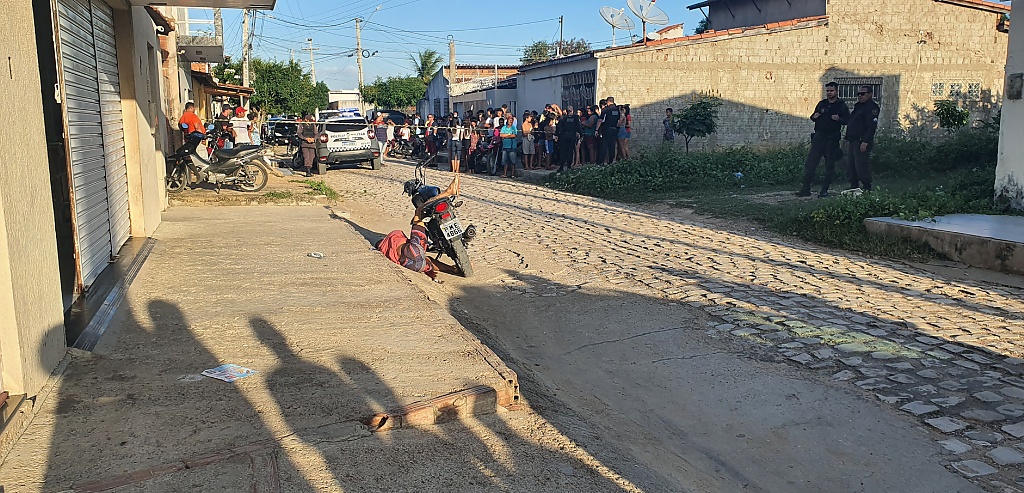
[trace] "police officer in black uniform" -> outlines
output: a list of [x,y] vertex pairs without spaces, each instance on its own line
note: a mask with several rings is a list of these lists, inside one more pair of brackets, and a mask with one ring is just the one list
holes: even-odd
[[817,167],[823,156],[826,164],[825,177],[818,197],[827,197],[829,188],[834,177],[835,169],[835,163],[840,157],[841,152],[839,145],[843,125],[847,124],[850,114],[847,104],[838,98],[838,83],[830,82],[825,86],[826,98],[818,103],[810,119],[815,122],[809,154],[805,163],[805,169],[802,188],[796,195],[801,196],[810,196],[811,183],[816,173]]
[[582,123],[574,111],[569,110],[563,116],[557,123],[555,129],[555,136],[559,149],[560,165],[557,172],[567,171],[571,169],[575,153],[575,148],[582,132]]
[[872,187],[871,173],[869,159],[870,153],[873,148],[873,141],[877,128],[880,111],[879,105],[873,101],[873,89],[869,86],[861,86],[857,92],[858,100],[850,117],[847,129],[846,137],[849,147],[847,170],[851,181],[851,189],[861,188],[866,191],[870,191]]
[[604,107],[601,112],[599,127],[601,135],[601,144],[607,164],[611,164],[615,160],[617,143],[620,113],[613,97],[608,97]]

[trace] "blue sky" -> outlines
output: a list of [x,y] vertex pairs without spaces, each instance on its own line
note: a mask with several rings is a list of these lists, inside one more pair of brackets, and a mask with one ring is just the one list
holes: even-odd
[[[447,36],[452,35],[456,41],[457,63],[492,64],[518,64],[521,47],[538,40],[557,41],[559,28],[557,18],[564,15],[564,38],[586,38],[596,49],[611,45],[611,28],[599,15],[600,6],[626,8],[626,0],[526,0],[510,3],[457,0],[356,0],[345,2],[318,0],[277,0],[275,11],[258,14],[255,28],[254,55],[264,58],[288,60],[290,49],[308,71],[310,55],[300,49],[308,45],[307,38],[313,38],[317,78],[333,89],[353,89],[357,84],[356,58],[345,56],[355,48],[355,16],[367,19],[362,36],[364,49],[379,52],[376,56],[364,60],[364,81],[370,84],[377,76],[406,75],[411,73],[409,55],[424,49],[433,49],[448,57]],[[688,35],[703,16],[699,11],[689,11],[685,8],[698,0],[658,0],[657,5],[669,15],[672,24],[683,22]],[[241,10],[224,10],[225,53],[234,56],[241,55]],[[630,32],[616,31],[619,46],[627,42]],[[640,21],[632,16],[638,27],[631,33],[640,35]]]

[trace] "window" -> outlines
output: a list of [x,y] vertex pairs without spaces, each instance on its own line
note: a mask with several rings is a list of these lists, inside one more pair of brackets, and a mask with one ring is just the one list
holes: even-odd
[[936,100],[971,101],[980,101],[982,98],[982,85],[980,81],[962,80],[948,80],[946,81],[933,81],[932,86],[932,97]]
[[838,85],[839,98],[845,101],[852,108],[857,101],[857,93],[862,85],[871,87],[874,100],[880,105],[882,104],[883,94],[882,89],[883,79],[880,77],[851,77],[849,78],[836,78],[835,81]]
[[440,99],[436,98],[435,98],[433,102],[434,109],[433,112],[436,118],[441,118],[439,117],[443,116],[441,112],[441,103]]
[[960,83],[949,83],[948,99],[953,100],[958,100],[963,98],[963,94],[962,89],[963,85]]
[[976,82],[974,83],[968,83],[968,90],[967,99],[973,101],[977,101],[981,99],[981,84]]
[[562,76],[562,109],[572,106],[575,108],[580,108],[586,105],[592,105],[595,101],[595,94],[596,72],[592,70],[567,74]]

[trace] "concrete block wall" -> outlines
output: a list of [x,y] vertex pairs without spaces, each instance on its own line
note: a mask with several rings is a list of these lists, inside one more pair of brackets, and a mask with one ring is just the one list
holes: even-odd
[[[814,105],[822,96],[823,54],[827,36],[826,28],[819,26],[754,36],[745,36],[660,49],[655,49],[599,58],[598,93],[599,98],[614,96],[619,104],[629,104],[633,121],[633,141],[640,146],[661,143],[664,108],[671,107],[677,110],[685,106],[695,94],[711,94],[722,99],[723,105],[719,110],[719,132],[708,139],[694,143],[698,146],[775,145],[806,140],[811,130],[810,114]],[[681,135],[675,143],[682,146]]]
[[995,115],[1002,92],[1007,35],[996,29],[999,14],[928,0],[886,1],[882,0],[830,1],[827,24],[755,30],[712,38],[644,48],[622,48],[598,52],[598,97],[615,96],[617,102],[630,104],[634,122],[633,133],[634,145],[660,144],[665,107],[681,108],[694,93],[710,93],[722,98],[718,134],[701,142],[699,146],[778,145],[806,141],[814,125],[807,118],[823,95],[823,84],[838,77],[882,77],[882,128],[886,131],[933,135],[937,124],[932,114],[935,99],[947,99],[948,95],[932,96],[932,83],[942,83],[946,93],[951,84],[961,84],[965,95],[971,82],[980,84],[980,96],[962,104],[972,110],[972,120],[987,119]]
[[[1002,99],[1004,68],[1007,53],[1008,35],[995,29],[1001,14],[930,0],[908,0],[901,2],[889,2],[882,0],[860,0],[856,2],[829,2],[829,60],[845,71],[865,76],[876,75],[885,77],[889,98],[883,95],[886,120],[896,121],[911,132],[929,133],[938,123],[931,114],[936,100],[949,99],[950,84],[961,84],[963,92],[967,93],[969,83],[980,83],[980,96],[963,102],[964,106],[972,111],[972,120],[985,120],[994,116]],[[935,83],[943,84],[943,95],[933,95],[932,88]]]

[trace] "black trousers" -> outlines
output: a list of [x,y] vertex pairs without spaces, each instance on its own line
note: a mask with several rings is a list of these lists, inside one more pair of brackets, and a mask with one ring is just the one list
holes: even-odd
[[868,142],[868,147],[866,152],[861,152],[861,141],[856,139],[849,141],[849,145],[847,159],[847,171],[851,184],[851,188],[861,188],[865,190],[871,190],[872,184],[870,164],[869,160],[870,154],[873,149],[873,144]]
[[560,136],[557,143],[559,150],[560,163],[559,170],[566,168],[571,168],[574,159],[575,149],[577,139],[573,136]]
[[599,158],[599,164],[603,162],[611,163],[615,160],[617,144],[618,128],[616,127],[608,127],[602,129],[601,147],[604,152],[603,156],[599,155],[605,159]]
[[826,193],[831,185],[835,174],[835,163],[839,156],[840,147],[839,146],[840,134],[830,135],[813,134],[811,142],[811,147],[805,164],[802,191],[809,192],[819,164],[823,157],[825,160],[825,174],[820,193]]

